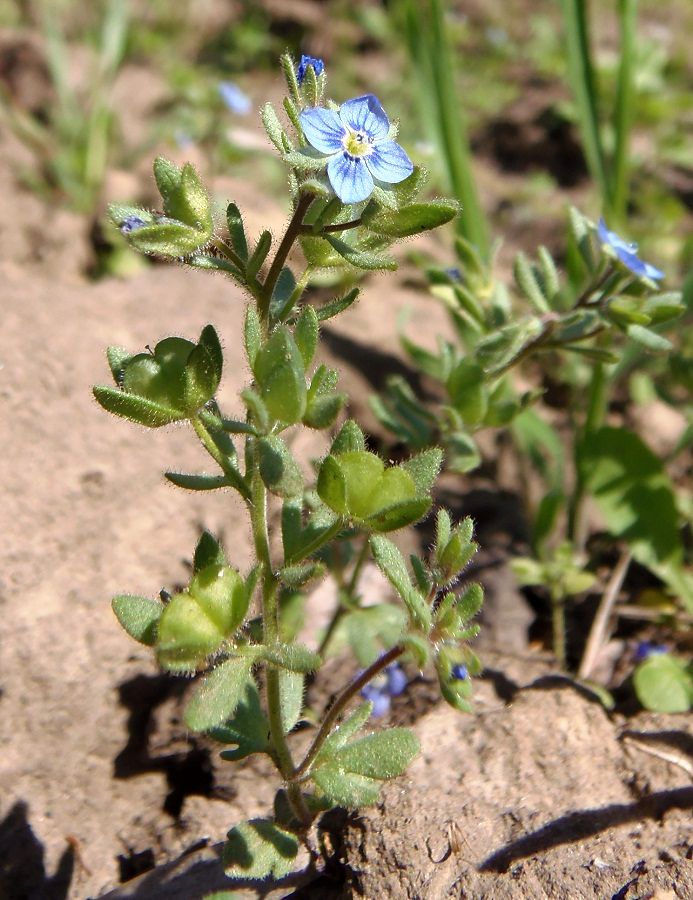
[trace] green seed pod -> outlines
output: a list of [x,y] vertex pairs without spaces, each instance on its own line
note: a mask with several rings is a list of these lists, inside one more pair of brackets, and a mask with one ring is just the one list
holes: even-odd
[[185,672],[192,672],[201,667],[209,656],[218,650],[224,638],[224,634],[215,621],[208,615],[199,602],[188,593],[184,592],[174,596],[166,607],[159,621],[157,648],[157,656],[162,667],[170,671]]
[[242,622],[247,608],[245,586],[242,578],[236,570],[228,566],[209,565],[195,574],[188,589],[189,594],[198,601],[201,608],[220,630],[225,637],[230,636]]

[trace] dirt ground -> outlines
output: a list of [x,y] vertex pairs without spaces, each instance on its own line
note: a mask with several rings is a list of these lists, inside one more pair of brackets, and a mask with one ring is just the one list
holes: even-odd
[[[165,484],[160,472],[170,466],[189,472],[206,468],[206,460],[182,427],[149,432],[106,416],[91,398],[91,384],[108,381],[104,349],[109,343],[137,349],[170,333],[194,337],[208,321],[217,326],[228,355],[220,399],[226,414],[239,413],[235,393],[248,377],[238,342],[244,298],[221,278],[172,266],[151,266],[128,280],[88,281],[83,273],[89,251],[82,221],[44,204],[16,184],[12,169],[0,168],[0,271],[1,275],[0,400],[3,429],[0,571],[0,730],[0,899],[5,900],[84,900],[88,898],[198,898],[227,885],[216,863],[215,848],[234,822],[266,811],[274,786],[260,764],[220,764],[211,745],[187,732],[180,718],[187,681],[159,675],[148,652],[123,635],[108,604],[118,591],[154,593],[186,580],[191,551],[203,526],[222,537],[237,566],[246,565],[249,549],[242,507],[227,493],[191,495]],[[387,787],[380,805],[356,817],[330,816],[322,831],[330,861],[316,881],[304,875],[284,885],[245,886],[238,897],[493,898],[693,898],[692,788],[693,728],[690,718],[647,715],[610,717],[594,699],[553,674],[550,662],[528,644],[530,611],[503,564],[503,549],[522,536],[509,496],[500,503],[497,489],[460,481],[457,501],[463,511],[465,491],[486,530],[480,574],[489,594],[483,655],[488,669],[479,687],[479,715],[461,716],[435,701],[434,685],[420,677],[394,705],[393,720],[413,724],[424,750],[405,777]],[[355,394],[354,415],[368,416],[365,393],[397,365],[397,315],[408,307],[411,332],[430,337],[447,326],[439,307],[398,280],[369,279],[361,302],[330,330],[325,353],[342,368],[345,387]],[[259,202],[247,183],[228,181],[215,185],[218,196],[239,202],[254,233],[268,223],[278,230],[285,211]],[[17,160],[22,152],[5,133],[0,136],[2,159]]]

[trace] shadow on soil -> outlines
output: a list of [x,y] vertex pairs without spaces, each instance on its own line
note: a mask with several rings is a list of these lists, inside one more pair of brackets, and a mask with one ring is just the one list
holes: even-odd
[[618,804],[602,808],[579,811],[561,817],[509,844],[489,856],[478,869],[483,872],[505,873],[517,861],[549,850],[562,844],[573,843],[617,826],[646,819],[659,819],[667,812],[674,809],[693,809],[693,786],[655,793],[634,804]]
[[27,804],[21,801],[15,804],[0,824],[0,896],[5,900],[63,900],[67,898],[75,866],[75,846],[66,835],[67,846],[52,877],[45,872],[43,845],[36,837],[29,822]]

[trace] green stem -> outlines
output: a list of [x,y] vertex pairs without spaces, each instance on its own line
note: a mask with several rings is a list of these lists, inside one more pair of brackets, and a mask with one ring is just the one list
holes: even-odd
[[195,415],[190,418],[191,424],[201,442],[207,451],[220,467],[228,480],[230,486],[234,487],[247,502],[251,498],[247,484],[236,467],[231,462],[227,456],[220,450],[202,419],[200,415]]
[[258,310],[261,320],[266,323],[269,317],[269,309],[272,296],[282,269],[296,239],[300,235],[304,216],[314,199],[314,195],[307,193],[300,195],[295,210],[280,244],[277,250],[258,297]]
[[301,779],[309,770],[338,719],[351,700],[376,676],[404,653],[405,649],[403,645],[397,645],[381,656],[348,685],[337,698],[327,713],[314,740],[300,765],[295,770],[291,780]]
[[[262,607],[263,641],[268,647],[279,642],[278,580],[273,571],[269,543],[267,513],[267,492],[259,472],[257,461],[253,459],[252,470],[250,514],[256,557],[262,568]],[[267,664],[265,671],[267,707],[271,741],[277,765],[285,781],[290,781],[294,772],[294,764],[286,739],[282,719],[280,672],[278,668]],[[294,812],[301,821],[308,821],[306,814],[310,815],[302,800],[298,802],[294,791],[288,795]],[[255,456],[254,439],[248,438],[252,442],[250,457]]]
[[303,226],[300,233],[314,236],[318,236],[331,233],[336,233],[359,227],[362,223],[362,219],[358,218],[347,222],[327,225],[323,226],[316,232],[309,226]]

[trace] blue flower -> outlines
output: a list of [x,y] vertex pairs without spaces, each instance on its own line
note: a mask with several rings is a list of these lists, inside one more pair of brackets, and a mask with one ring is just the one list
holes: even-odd
[[469,673],[467,667],[462,664],[458,664],[453,666],[451,671],[451,675],[454,679],[459,680],[465,680],[469,677]]
[[317,77],[324,72],[324,63],[322,59],[313,57],[309,55],[302,55],[297,68],[297,78],[299,85],[303,83],[308,67],[311,65]]
[[127,234],[146,226],[145,221],[138,216],[134,215],[130,215],[125,218],[119,227],[122,234]]
[[668,648],[664,645],[658,645],[652,642],[646,641],[641,641],[636,645],[634,656],[636,662],[641,662],[653,655],[664,654],[668,652]]
[[299,117],[306,139],[319,153],[328,154],[327,173],[331,185],[339,199],[346,204],[361,202],[369,197],[374,187],[374,179],[387,183],[399,183],[411,174],[414,167],[404,150],[393,140],[388,137],[390,124],[387,116],[378,99],[372,93],[345,102],[338,111],[320,107],[305,109]]
[[598,224],[598,236],[603,245],[611,248],[622,263],[637,277],[645,277],[655,281],[664,278],[664,273],[650,264],[641,260],[638,256],[638,244],[626,242],[614,232],[608,229],[602,217]]
[[219,82],[218,88],[219,94],[222,100],[229,110],[234,113],[240,115],[246,115],[251,111],[252,103],[251,99],[242,90],[238,85],[230,81]]
[[389,711],[392,697],[403,693],[407,686],[407,678],[405,672],[396,662],[389,666],[379,675],[361,689],[361,696],[373,703],[372,716],[381,717]]

